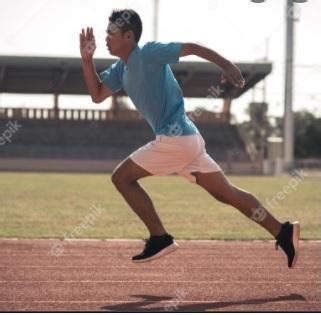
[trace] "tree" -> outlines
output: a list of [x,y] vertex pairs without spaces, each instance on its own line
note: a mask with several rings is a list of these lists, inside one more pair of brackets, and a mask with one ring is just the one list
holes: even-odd
[[[299,111],[294,113],[294,140],[295,138],[294,150],[295,158],[321,158],[321,118],[314,117],[313,113],[306,111]],[[283,118],[276,118],[276,128],[273,133],[276,135],[282,135],[283,125]]]

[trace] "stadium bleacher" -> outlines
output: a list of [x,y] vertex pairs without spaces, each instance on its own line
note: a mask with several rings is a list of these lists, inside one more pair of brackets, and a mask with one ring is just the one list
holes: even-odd
[[[71,159],[116,160],[123,159],[133,151],[154,138],[152,131],[145,121],[141,120],[121,120],[99,121],[63,120],[46,120],[28,119],[19,121],[24,132],[17,132],[12,138],[12,142],[0,148],[0,158],[26,158],[39,159],[43,158],[66,159]],[[241,140],[235,126],[222,122],[208,123],[203,122],[197,124],[207,143],[207,149],[209,154],[219,161],[225,161],[230,158],[236,161],[249,161],[249,157]],[[8,121],[1,120],[0,125],[5,125]]]

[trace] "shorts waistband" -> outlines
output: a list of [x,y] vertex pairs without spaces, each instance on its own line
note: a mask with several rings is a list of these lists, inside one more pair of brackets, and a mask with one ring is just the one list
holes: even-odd
[[195,134],[182,136],[175,136],[157,135],[155,139],[155,140],[160,142],[171,143],[179,143],[180,141],[184,141],[189,139],[198,137],[201,135],[199,133]]

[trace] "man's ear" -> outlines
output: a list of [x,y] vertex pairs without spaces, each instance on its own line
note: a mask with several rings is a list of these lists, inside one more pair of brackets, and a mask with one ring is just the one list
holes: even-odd
[[134,39],[134,34],[132,30],[128,30],[130,31],[125,32],[125,39],[127,40]]

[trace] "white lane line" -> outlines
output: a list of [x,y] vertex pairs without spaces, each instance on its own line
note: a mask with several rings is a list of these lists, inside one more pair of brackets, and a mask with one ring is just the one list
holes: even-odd
[[[5,237],[0,237],[0,245],[3,244],[13,243],[22,244],[32,244],[37,243],[42,246],[49,243],[54,242],[52,241],[71,243],[91,243],[96,242],[102,245],[113,243],[124,243],[128,242],[133,243],[135,242],[140,243],[143,241],[141,239],[125,238],[105,238],[101,239],[97,238],[83,238],[79,239],[69,238],[64,239],[56,238],[27,238]],[[225,247],[228,244],[239,244],[245,246],[252,246],[251,244],[259,245],[264,244],[275,243],[275,240],[267,239],[255,240],[251,239],[245,240],[194,240],[178,239],[177,241],[181,243],[189,244],[189,245],[194,243],[197,244],[203,243],[204,244],[220,244]],[[301,244],[309,245],[314,244],[320,244],[321,240],[300,240]]]
[[[10,300],[6,301],[4,300],[0,300],[0,303],[23,303],[27,305],[33,304],[48,303],[77,303],[81,304],[90,303],[103,303],[107,304],[122,303],[132,303],[143,302],[146,300],[112,300],[108,301],[104,300],[99,300],[87,301],[81,300],[77,301],[77,300],[72,301],[66,300],[50,300],[28,301],[28,302],[21,300]],[[291,301],[291,305],[293,303],[319,304],[321,305],[321,301],[310,301],[298,300],[287,300],[282,300],[272,301],[268,303],[275,303],[273,302],[282,303],[289,303],[289,301]],[[216,301],[210,300],[180,300],[180,304],[183,303],[227,303],[229,302],[214,300]],[[170,302],[175,301],[176,301],[174,296],[173,299],[157,301],[159,300],[157,300],[147,301],[152,303],[153,304],[160,303],[164,303],[166,304]]]
[[[218,260],[218,254],[220,260],[228,258],[231,259],[237,259],[235,258],[243,259],[244,257],[259,260],[265,260],[267,256],[258,256],[258,254],[252,255],[241,254],[237,255],[230,255],[226,253],[218,253],[220,252],[215,253],[206,251],[202,252],[198,251],[194,251],[191,253],[186,253],[181,250],[179,251],[180,255],[188,258],[193,257],[197,254],[201,258],[214,256]],[[36,257],[38,256],[51,258],[55,256],[48,251],[38,252],[15,253],[11,251],[4,252],[0,252],[1,258],[20,257]],[[109,254],[94,254],[89,252],[86,254],[77,254],[75,250],[75,252],[71,252],[66,249],[65,254],[58,255],[61,257],[84,257],[89,258],[102,257],[111,259],[115,259],[116,254],[119,254],[119,251],[109,251]],[[321,254],[317,253],[308,254],[304,253],[304,257],[307,258],[315,257],[317,259],[321,258]],[[275,258],[279,257],[278,253],[272,253],[268,256]],[[130,255],[131,251],[126,252],[122,254]],[[90,255],[90,257],[87,256]]]
[[[82,269],[105,269],[103,270],[110,269],[114,270],[123,269],[131,269],[136,271],[139,270],[145,271],[150,270],[155,271],[155,267],[137,266],[119,266],[115,267],[105,266],[74,266],[76,265],[69,266],[45,265],[47,266],[39,265],[28,265],[14,266],[0,265],[0,270],[1,268],[9,270],[14,269],[33,269],[31,268],[37,269],[41,268],[42,269],[46,268],[47,269],[73,269],[77,270]],[[249,270],[251,266],[255,270],[270,269],[276,269],[280,270],[283,266],[278,265],[272,266],[253,266],[246,265],[248,266],[213,266],[184,266],[180,267],[168,265],[166,266],[157,266],[157,270],[162,269],[170,271],[171,270],[201,269],[209,269],[222,270],[226,269],[230,270],[244,269]],[[295,270],[320,270],[321,272],[321,267],[315,267],[315,265],[305,265],[301,267],[295,267]]]

